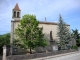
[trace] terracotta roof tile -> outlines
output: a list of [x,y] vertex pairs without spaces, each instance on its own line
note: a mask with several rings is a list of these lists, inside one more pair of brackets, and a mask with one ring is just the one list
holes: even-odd
[[18,5],[18,4],[17,2],[13,10],[17,10],[20,11],[20,9]]

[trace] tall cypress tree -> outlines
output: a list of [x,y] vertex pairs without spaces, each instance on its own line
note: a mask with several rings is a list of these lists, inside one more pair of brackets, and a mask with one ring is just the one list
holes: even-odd
[[69,44],[71,40],[71,35],[69,30],[69,26],[64,22],[61,16],[62,15],[59,15],[59,19],[58,30],[58,34],[57,32],[59,39],[59,43],[58,44],[61,50],[65,49],[69,49],[68,48],[70,45]]

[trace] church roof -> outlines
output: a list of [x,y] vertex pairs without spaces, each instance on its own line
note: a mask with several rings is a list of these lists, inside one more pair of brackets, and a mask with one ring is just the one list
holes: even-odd
[[[53,25],[57,25],[59,24],[55,22],[51,22],[39,21],[40,24],[44,24]],[[20,20],[16,20],[14,21],[10,21],[13,22],[20,22]],[[68,26],[69,26],[71,25],[65,24]]]
[[18,4],[17,2],[13,10],[17,10],[20,11],[20,9],[18,5]]
[[39,21],[40,24],[47,24],[58,25],[58,23],[52,22],[51,22]]

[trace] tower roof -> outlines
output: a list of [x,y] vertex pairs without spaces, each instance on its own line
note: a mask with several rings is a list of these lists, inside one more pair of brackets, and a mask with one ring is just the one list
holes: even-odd
[[20,11],[20,9],[18,5],[18,4],[17,2],[13,10],[17,10]]

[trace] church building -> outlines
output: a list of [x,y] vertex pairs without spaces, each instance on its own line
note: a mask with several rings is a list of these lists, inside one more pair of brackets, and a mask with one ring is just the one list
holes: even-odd
[[[43,27],[44,38],[48,41],[49,41],[50,44],[51,38],[50,38],[51,36],[53,41],[58,41],[57,33],[58,29],[57,31],[58,27],[58,23],[52,22],[47,22],[46,19],[46,17],[44,21],[39,21],[39,27]],[[16,28],[17,28],[19,23],[20,23],[21,15],[21,11],[18,5],[19,4],[16,4],[12,11],[12,15],[11,26],[11,40],[10,41],[12,45],[13,43],[13,41],[15,37],[14,36],[14,32]],[[70,25],[67,26],[70,27]],[[50,49],[50,48],[49,47],[49,49]]]

